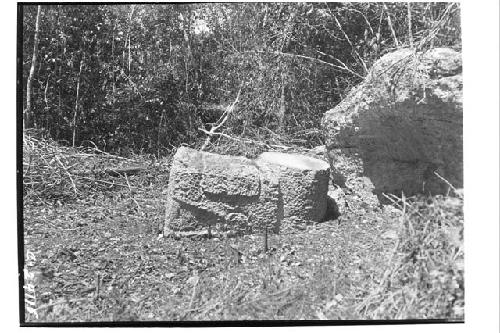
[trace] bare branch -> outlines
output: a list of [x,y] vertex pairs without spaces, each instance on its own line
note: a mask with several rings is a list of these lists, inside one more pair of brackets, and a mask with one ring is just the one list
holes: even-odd
[[349,6],[349,10],[355,12],[359,14],[363,17],[369,28],[371,33],[374,34],[374,31],[368,19],[365,14],[358,10],[354,8],[350,7]]
[[212,136],[214,135],[215,131],[219,129],[227,120],[230,114],[233,112],[234,108],[238,102],[241,93],[242,87],[243,84],[241,84],[237,94],[237,96],[233,103],[231,104],[221,116],[214,126],[212,126],[211,130],[208,132],[204,130],[203,131],[208,135],[203,145],[200,150],[203,151],[207,147],[210,142]]
[[435,38],[439,31],[449,20],[454,11],[457,10],[457,5],[454,3],[450,3],[434,24],[426,36],[421,39],[417,46],[417,49],[422,49],[427,43],[431,42]]
[[68,176],[71,182],[73,190],[76,196],[78,194],[76,186],[72,176],[71,177],[71,173],[68,170],[60,160],[58,156],[56,154],[54,157],[55,159],[61,166]]
[[300,55],[276,51],[272,52],[271,50],[270,52],[264,51],[247,51],[246,53],[252,52],[261,53],[267,53],[284,56],[295,57],[318,62],[320,63],[336,69],[339,70],[348,72],[355,76],[356,76],[362,79],[364,78],[363,76],[357,73],[350,69],[343,63],[337,59],[332,56],[329,56],[332,58],[336,60],[342,64],[344,66],[339,66],[319,59],[310,57],[308,56]]
[[369,72],[368,71],[367,67],[364,61],[356,50],[354,46],[348,36],[343,29],[340,23],[329,7],[330,16],[335,20],[335,21],[337,25],[343,34],[347,41],[351,47],[352,50],[357,57],[363,67],[365,73]]
[[383,3],[383,7],[387,14],[387,21],[390,29],[393,36],[393,37],[395,44],[396,47],[399,47],[399,43],[397,39],[395,31],[392,24],[391,16],[390,16],[388,8],[385,3]]
[[409,40],[411,48],[413,48],[414,47],[412,29],[412,22],[411,7],[411,3],[409,2],[407,3],[408,21],[408,26]]

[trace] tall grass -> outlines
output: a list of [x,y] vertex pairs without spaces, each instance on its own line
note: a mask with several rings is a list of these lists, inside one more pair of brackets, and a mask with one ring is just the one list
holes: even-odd
[[394,203],[401,208],[403,213],[401,217],[397,243],[393,250],[388,266],[381,281],[368,298],[357,307],[366,317],[374,319],[408,319],[406,318],[464,320],[464,259],[463,236],[463,195],[459,192],[454,192],[453,196],[444,196],[424,197],[408,199],[394,199]]

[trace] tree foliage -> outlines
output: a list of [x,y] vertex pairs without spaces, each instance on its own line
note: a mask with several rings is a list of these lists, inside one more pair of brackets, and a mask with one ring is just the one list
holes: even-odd
[[125,154],[129,152],[146,152],[160,155],[183,143],[198,145],[204,135],[198,128],[207,128],[218,120],[227,105],[231,104],[241,88],[241,95],[238,105],[227,124],[226,133],[236,136],[265,140],[271,137],[293,135],[303,146],[319,144],[321,140],[317,130],[322,114],[341,100],[352,86],[360,82],[374,61],[384,54],[400,47],[425,48],[443,46],[461,48],[459,4],[448,3],[264,3],[208,3],[204,4],[161,4],[42,5],[37,62],[32,62],[37,5],[20,5],[23,12],[23,92],[26,105],[26,84],[32,63],[36,64],[32,84],[32,98],[26,126],[45,129],[54,139],[76,145],[97,145],[100,149]]

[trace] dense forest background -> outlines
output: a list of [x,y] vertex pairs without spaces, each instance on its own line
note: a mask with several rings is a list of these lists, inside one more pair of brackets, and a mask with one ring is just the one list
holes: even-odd
[[216,123],[231,104],[234,109],[221,132],[229,137],[267,142],[284,141],[310,147],[322,144],[319,123],[324,112],[337,104],[351,88],[362,80],[375,60],[397,48],[408,47],[419,49],[444,46],[461,49],[460,10],[458,3],[227,3],[142,5],[136,4],[104,5],[19,5],[19,16],[22,20],[22,54],[17,56],[22,63],[23,126],[44,131],[50,137],[69,146],[95,146],[102,150],[119,154],[145,153],[163,156],[182,143],[197,146],[202,144],[208,130]]

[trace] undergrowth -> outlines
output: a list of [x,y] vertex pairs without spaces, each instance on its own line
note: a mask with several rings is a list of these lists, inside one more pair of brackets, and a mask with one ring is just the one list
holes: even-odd
[[443,196],[412,198],[408,200],[400,199],[396,204],[402,211],[398,233],[398,240],[391,254],[388,266],[380,283],[363,302],[358,309],[371,318],[382,319],[404,319],[411,318],[464,320],[464,266],[463,231],[463,195],[459,192],[452,196]]
[[[457,191],[447,196],[400,198],[392,197],[393,205],[374,208],[346,209],[337,220],[308,226],[303,230],[289,231],[270,237],[268,253],[262,249],[262,235],[248,235],[237,238],[220,235],[209,239],[202,235],[180,238],[160,237],[170,158],[159,160],[149,156],[118,157],[93,148],[67,148],[45,138],[27,133],[24,137],[23,155],[24,250],[33,254],[25,269],[36,277],[30,282],[35,286],[37,317],[27,312],[26,322],[226,320],[381,319],[435,319],[464,320],[463,215],[463,196]],[[146,165],[145,171],[138,175],[113,177],[102,170],[130,165]],[[256,154],[260,148],[251,151],[232,140],[234,146],[214,144],[209,150],[223,153]]]

